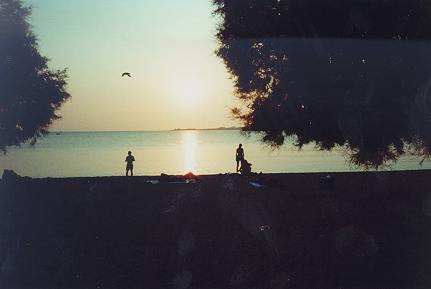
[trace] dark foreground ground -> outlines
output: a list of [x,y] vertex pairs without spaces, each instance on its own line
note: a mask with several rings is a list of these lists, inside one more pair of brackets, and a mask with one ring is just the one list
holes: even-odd
[[261,288],[272,289],[295,288],[431,288],[431,172],[426,171],[410,172],[370,173],[347,173],[333,174],[336,188],[321,188],[320,180],[324,174],[284,174],[256,176],[263,179],[267,186],[259,188],[249,184],[250,179],[232,175],[201,176],[197,183],[172,183],[148,184],[149,177],[124,178],[120,177],[94,178],[4,180],[0,182],[0,289],[79,289],[113,288],[117,289],[158,288],[198,289],[235,288]]

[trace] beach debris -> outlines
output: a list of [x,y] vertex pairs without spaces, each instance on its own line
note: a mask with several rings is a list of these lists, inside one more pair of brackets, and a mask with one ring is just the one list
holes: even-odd
[[162,173],[160,177],[160,182],[174,184],[193,184],[197,182],[199,178],[192,173],[190,172],[183,176],[177,176],[169,175]]
[[164,173],[161,173],[160,178],[160,182],[174,182],[183,181],[183,180],[176,176],[172,176]]
[[172,282],[172,284],[171,288],[174,289],[185,289],[189,288],[192,282],[192,273],[189,271],[184,271],[175,276]]
[[268,231],[272,228],[268,225],[262,225],[260,226],[259,227],[259,231],[263,232]]
[[178,247],[177,254],[181,256],[185,256],[189,254],[195,249],[196,245],[196,241],[195,237],[192,233],[188,231],[185,231],[181,233],[181,234],[178,241]]
[[325,189],[334,189],[335,187],[335,182],[334,177],[330,175],[326,175],[320,179],[320,188]]
[[122,77],[126,76],[131,77],[131,73],[127,72],[123,72],[125,73],[122,73]]
[[374,256],[378,252],[379,248],[373,236],[366,233],[360,229],[353,225],[349,225],[338,230],[336,238],[336,249],[339,254],[343,254],[352,255],[358,257],[365,257]]
[[191,172],[189,172],[183,176],[185,177],[183,178],[188,179],[195,179],[195,181],[198,177]]
[[258,182],[254,181],[250,181],[249,183],[254,187],[256,187],[261,188],[266,186]]
[[157,184],[158,184],[161,182],[158,180],[150,180],[146,181],[146,183],[150,184],[154,184],[152,185]]

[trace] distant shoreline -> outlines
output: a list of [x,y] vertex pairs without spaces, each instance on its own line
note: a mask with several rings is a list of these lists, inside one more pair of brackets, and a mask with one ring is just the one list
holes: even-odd
[[227,130],[241,130],[241,128],[239,127],[221,127],[217,128],[177,128],[170,131],[188,131],[192,130],[205,131],[210,131]]
[[49,131],[48,135],[49,134],[53,134],[70,133],[103,133],[101,132],[111,133],[116,132],[114,133],[122,132],[126,133],[133,132],[163,132],[184,131],[189,131],[193,130],[200,131],[211,131],[232,130],[241,130],[241,127],[221,127],[217,128],[181,128],[162,130],[129,130],[119,131],[115,130],[111,131],[108,130],[104,131],[77,131],[73,130],[55,131]]

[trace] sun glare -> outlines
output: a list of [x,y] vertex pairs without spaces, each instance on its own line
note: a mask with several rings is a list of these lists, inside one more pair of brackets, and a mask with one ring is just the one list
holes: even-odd
[[184,161],[183,168],[185,173],[189,172],[198,173],[196,170],[197,170],[196,154],[197,144],[197,136],[195,131],[183,131],[182,134],[182,141],[181,139],[182,146],[184,153]]

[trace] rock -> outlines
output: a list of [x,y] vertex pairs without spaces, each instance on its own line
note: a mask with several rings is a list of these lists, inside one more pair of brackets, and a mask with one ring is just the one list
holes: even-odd
[[373,236],[366,233],[353,225],[349,225],[338,230],[336,238],[336,248],[339,254],[348,255],[352,255],[358,257],[373,256],[377,253],[379,249],[377,244]]
[[5,182],[12,182],[20,180],[21,177],[16,173],[12,170],[9,170],[5,169],[2,175],[2,180]]

